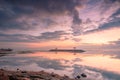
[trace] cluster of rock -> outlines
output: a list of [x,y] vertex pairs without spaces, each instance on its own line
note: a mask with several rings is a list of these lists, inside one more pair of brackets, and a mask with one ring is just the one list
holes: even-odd
[[53,73],[49,73],[42,71],[37,72],[27,71],[11,71],[0,69],[0,80],[74,80],[76,79],[72,79],[65,75],[63,76],[61,76],[57,74]]

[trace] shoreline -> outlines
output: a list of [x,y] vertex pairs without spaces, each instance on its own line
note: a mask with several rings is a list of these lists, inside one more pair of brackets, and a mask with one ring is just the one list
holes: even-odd
[[70,78],[67,76],[66,75],[62,76],[59,75],[55,73],[54,72],[50,73],[43,71],[22,71],[18,69],[16,70],[18,71],[12,71],[8,70],[0,69],[0,80],[76,80],[71,78]]

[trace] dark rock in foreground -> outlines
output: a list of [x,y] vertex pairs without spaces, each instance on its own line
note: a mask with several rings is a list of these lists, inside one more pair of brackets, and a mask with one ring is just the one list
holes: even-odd
[[76,79],[72,79],[67,76],[61,76],[57,74],[53,73],[49,73],[42,71],[37,72],[29,71],[8,71],[1,69],[0,72],[0,80],[74,80]]

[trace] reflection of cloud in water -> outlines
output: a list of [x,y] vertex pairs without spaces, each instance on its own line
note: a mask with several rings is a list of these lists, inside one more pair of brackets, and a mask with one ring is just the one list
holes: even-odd
[[39,66],[47,69],[51,68],[57,70],[64,70],[65,67],[68,67],[63,65],[59,62],[61,61],[56,60],[52,60],[43,58],[43,59],[36,62]]
[[120,59],[120,50],[118,53],[117,50],[115,54],[115,51],[113,55],[114,55],[114,56],[110,58]]
[[82,59],[78,58],[76,58],[71,61],[76,62],[82,61]]
[[119,80],[120,78],[120,74],[115,73],[113,72],[102,70],[96,68],[86,67],[87,68],[90,70],[101,73],[105,79],[106,78],[108,80]]
[[[70,58],[69,60],[68,56],[66,60],[66,57],[64,60],[63,56],[64,57],[63,53],[60,57],[61,58],[57,58],[58,55],[59,55],[61,54],[56,54],[52,55],[53,54],[49,54],[47,55],[46,53],[47,56],[49,55],[53,56],[55,55],[55,57],[53,58],[51,58],[44,56],[40,56],[42,55],[46,55],[44,54],[39,54],[39,56],[22,56],[24,55],[20,56],[8,56],[0,57],[0,67],[9,67],[9,69],[15,69],[19,68],[23,70],[30,70],[37,71],[44,70],[48,72],[53,72],[57,73],[61,75],[65,75],[64,74],[71,76],[69,77],[76,77],[74,76],[78,75],[82,73],[85,73],[87,76],[88,77],[82,80],[118,80],[120,79],[119,74],[117,74],[103,70],[97,69],[98,68],[85,67],[90,65],[82,66],[80,63],[84,62],[84,57],[86,61],[86,57],[90,57],[90,61],[92,57],[93,60],[95,56],[97,60],[98,56],[100,59],[98,60],[105,58],[105,60],[107,55],[117,55],[119,56],[120,54],[116,53],[116,54],[113,53],[115,52],[108,52],[109,54],[105,53],[107,54],[98,55],[100,54],[95,55],[93,54],[82,54],[73,55],[69,56]],[[99,63],[97,64],[95,64],[99,66],[101,64]],[[108,57],[107,60],[109,59]],[[100,61],[95,61],[98,62]],[[21,55],[20,53],[19,55]]]
[[58,60],[54,60],[41,57],[38,58],[34,57],[28,57],[30,58],[26,57],[13,57],[15,58],[11,57],[6,57],[2,58],[2,61],[0,61],[2,63],[0,65],[3,66],[9,65],[14,66],[22,66],[20,65],[24,66],[31,65],[29,64],[35,63],[41,67],[47,69],[51,69],[60,70],[64,70],[65,66],[66,68],[67,66],[62,65],[60,61]]
[[115,49],[113,50],[103,50],[101,53],[106,56],[106,55],[110,55],[112,59],[113,58],[116,59],[114,58],[119,59],[120,59],[120,50]]
[[82,78],[82,80],[106,80],[102,75],[101,73],[91,70],[90,70],[84,66],[76,65],[72,66],[74,67],[74,71],[73,76],[76,77],[78,75],[82,75],[80,74],[85,73],[87,76],[87,78]]
[[88,76],[87,77],[86,79],[83,78],[82,80],[119,80],[120,78],[120,74],[119,74],[112,72],[107,71],[98,69],[96,68],[89,67],[80,65],[74,65],[73,68],[74,66],[74,71],[73,75],[74,77],[83,73],[84,73]]
[[32,63],[28,65],[24,65],[14,66],[8,65],[4,66],[0,66],[3,67],[4,69],[4,67],[9,70],[17,70],[19,67],[20,70],[33,71],[39,71],[43,70],[47,72],[51,72],[49,73],[54,72],[58,74],[64,76],[62,75],[66,75],[71,76],[71,73],[69,71],[65,70],[56,70],[51,68],[47,69],[44,68],[39,66],[37,63]]

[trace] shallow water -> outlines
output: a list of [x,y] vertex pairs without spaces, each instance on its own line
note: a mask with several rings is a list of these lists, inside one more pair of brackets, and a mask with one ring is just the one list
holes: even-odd
[[74,76],[78,75],[82,73],[85,73],[87,76],[87,78],[83,78],[83,80],[119,80],[120,78],[120,51],[114,51],[116,50],[108,51],[100,51],[96,50],[98,51],[88,51],[83,53],[79,53],[61,52],[38,52],[22,54],[11,54],[7,56],[4,56],[0,57],[0,67],[12,70],[16,70],[18,68],[22,70],[38,71],[43,70],[47,71],[48,72],[53,72],[57,73],[61,75],[67,75],[71,77],[76,77]]

